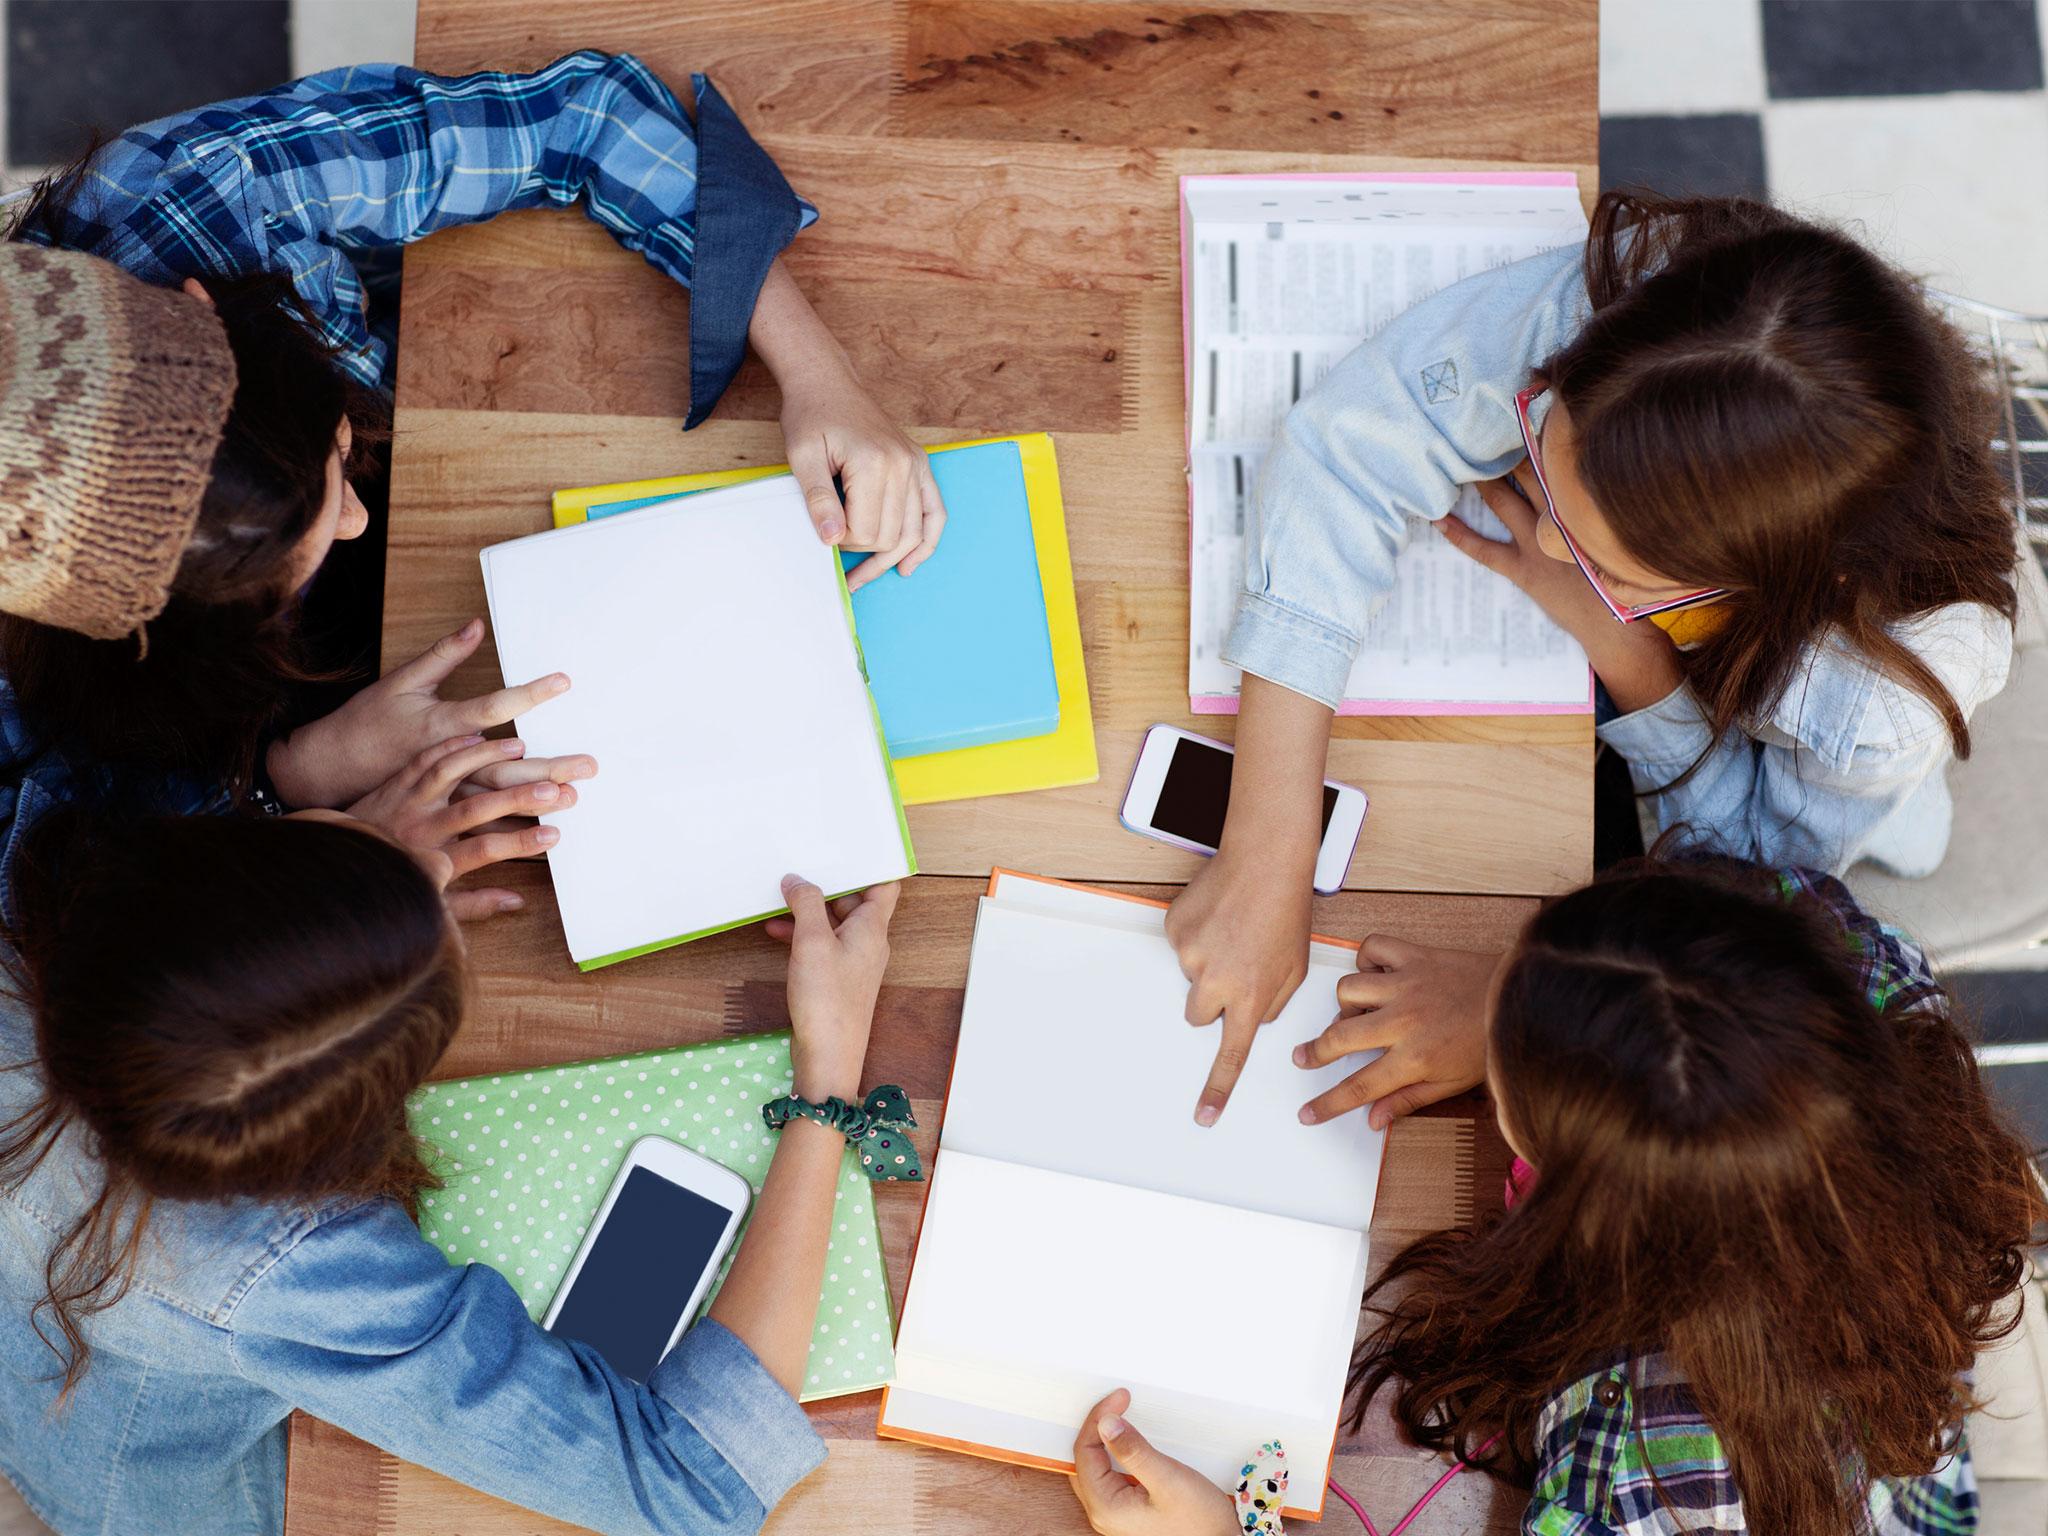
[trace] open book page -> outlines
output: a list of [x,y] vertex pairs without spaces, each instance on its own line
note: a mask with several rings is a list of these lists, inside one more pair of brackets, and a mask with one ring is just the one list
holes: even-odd
[[568,812],[544,818],[563,832],[548,858],[572,957],[590,961],[780,910],[780,877],[795,870],[833,893],[904,876],[911,866],[871,701],[849,625],[835,552],[818,543],[795,481],[783,477],[719,490],[502,544],[482,552],[492,618],[503,674],[512,683],[563,670],[574,686],[521,718],[518,730],[533,754],[591,753],[601,769]]
[[[1296,1508],[1319,1508],[1365,1276],[1365,1240],[1360,1233],[976,1157],[947,1146],[937,1159],[902,1323],[884,1429],[905,1430],[1055,1463],[1067,1463],[1086,1410],[1116,1386],[1133,1391],[1132,1417],[1156,1447],[1231,1487],[1248,1451],[1276,1435],[1288,1446]],[[1246,1319],[1271,1319],[1247,1350]]]
[[[1188,362],[1191,504],[1190,694],[1233,708],[1240,676],[1219,659],[1241,591],[1245,536],[1262,459],[1288,411],[1350,351],[1402,311],[1456,281],[1583,238],[1586,226],[1575,187],[1379,183],[1369,177],[1302,180],[1220,176],[1188,180]],[[1585,709],[1589,692],[1583,652],[1508,581],[1478,568],[1437,537],[1416,540],[1402,557],[1400,586],[1372,627],[1345,689],[1356,710],[1435,703]],[[1458,513],[1491,524],[1474,494],[1466,494]]]
[[[1320,1033],[1337,1013],[1336,985],[1350,966],[1321,945],[1312,956],[1308,977],[1277,1020],[1263,1028],[1229,1105],[1216,1126],[1202,1129],[1192,1115],[1213,1061],[1221,1027],[1190,1028],[1183,1015],[1187,988],[1157,909],[1097,896],[1100,912],[1086,921],[998,898],[984,898],[978,918],[960,1036],[941,1139],[948,1149],[1361,1232],[1370,1224],[1385,1141],[1360,1112],[1317,1127],[1299,1124],[1299,1106],[1358,1068],[1356,1059],[1305,1072],[1290,1060],[1293,1046]],[[1016,882],[1022,903],[1031,901],[1028,882]]]

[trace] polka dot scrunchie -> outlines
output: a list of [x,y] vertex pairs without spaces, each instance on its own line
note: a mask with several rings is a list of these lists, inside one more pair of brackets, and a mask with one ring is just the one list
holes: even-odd
[[788,1094],[762,1105],[762,1116],[769,1129],[779,1131],[791,1118],[807,1117],[840,1132],[860,1154],[862,1170],[876,1182],[922,1181],[922,1164],[907,1132],[916,1126],[905,1091],[898,1085],[886,1085],[873,1090],[859,1106],[834,1095],[819,1105]]

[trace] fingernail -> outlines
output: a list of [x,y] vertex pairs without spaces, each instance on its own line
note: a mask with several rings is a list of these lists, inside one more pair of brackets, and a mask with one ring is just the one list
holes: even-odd
[[1205,1102],[1198,1107],[1195,1116],[1196,1123],[1204,1128],[1211,1127],[1216,1124],[1220,1116],[1220,1107],[1212,1103]]
[[536,843],[542,846],[549,846],[558,842],[560,834],[558,828],[543,826],[536,829],[535,836]]
[[1122,1436],[1126,1431],[1128,1426],[1121,1417],[1113,1414],[1100,1417],[1097,1426],[1099,1436],[1106,1442]]
[[785,893],[802,882],[801,877],[793,873],[782,876],[780,883],[781,888]]
[[499,749],[506,757],[519,756],[525,749],[523,741],[517,737],[504,739],[499,745]]
[[482,743],[485,738],[480,734],[472,734],[462,739],[462,744],[467,745],[473,745]]
[[841,524],[834,520],[828,520],[820,525],[820,532],[825,541],[829,543],[836,543],[842,535],[843,530]]
[[1319,1117],[1313,1105],[1305,1105],[1298,1111],[1298,1121],[1304,1125],[1313,1125],[1318,1123]]
[[544,802],[552,802],[559,798],[560,790],[558,786],[550,782],[541,782],[533,786],[532,794],[534,799]]
[[462,634],[464,638],[480,635],[483,627],[482,620],[478,618],[473,618],[463,627]]
[[568,690],[570,683],[568,675],[559,673],[554,675],[549,679],[548,688],[551,693],[557,693]]
[[1292,1053],[1292,1060],[1297,1067],[1307,1068],[1310,1064],[1307,1042],[1296,1045]]
[[594,760],[585,758],[578,761],[570,766],[568,773],[569,779],[582,779],[594,776],[597,771],[597,766]]
[[497,901],[497,911],[506,912],[515,910],[523,906],[523,899],[516,895],[506,895]]

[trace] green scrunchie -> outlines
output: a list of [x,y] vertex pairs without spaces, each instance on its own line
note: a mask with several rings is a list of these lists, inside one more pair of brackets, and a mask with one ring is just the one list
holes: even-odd
[[769,1129],[779,1131],[791,1118],[806,1117],[840,1132],[860,1154],[862,1169],[872,1181],[922,1181],[921,1162],[907,1131],[916,1126],[905,1091],[898,1085],[887,1085],[874,1089],[858,1107],[834,1095],[819,1105],[789,1094],[762,1105],[763,1119]]

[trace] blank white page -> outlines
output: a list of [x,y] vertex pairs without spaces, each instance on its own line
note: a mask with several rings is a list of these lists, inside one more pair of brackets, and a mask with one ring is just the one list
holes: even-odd
[[937,1158],[896,1347],[896,1374],[884,1425],[1066,1462],[1087,1409],[1118,1385],[1134,1393],[1129,1417],[1157,1447],[1230,1487],[1248,1450],[1276,1435],[1286,1443],[1294,1478],[1291,1503],[1318,1508],[1364,1286],[1366,1243],[1361,1233],[974,1157],[948,1145]]
[[1075,900],[1005,881],[1005,895],[982,900],[942,1141],[948,1149],[1359,1231],[1369,1226],[1385,1141],[1360,1111],[1316,1127],[1298,1123],[1299,1106],[1358,1068],[1358,1058],[1309,1072],[1292,1064],[1293,1046],[1320,1033],[1337,1013],[1336,985],[1349,968],[1317,945],[1306,979],[1277,1021],[1264,1026],[1220,1123],[1204,1130],[1192,1118],[1220,1038],[1220,1026],[1193,1029],[1183,1019],[1187,988],[1157,909],[1096,895],[1090,916],[1063,916],[1029,903]]
[[545,818],[562,836],[548,857],[572,957],[585,962],[782,910],[779,878],[792,870],[837,893],[910,874],[910,857],[837,575],[838,553],[819,543],[795,483],[785,477],[719,490],[490,547],[481,553],[500,662],[508,685],[560,670],[571,676],[572,690],[522,716],[517,728],[534,756],[589,752],[600,766],[569,811]]

